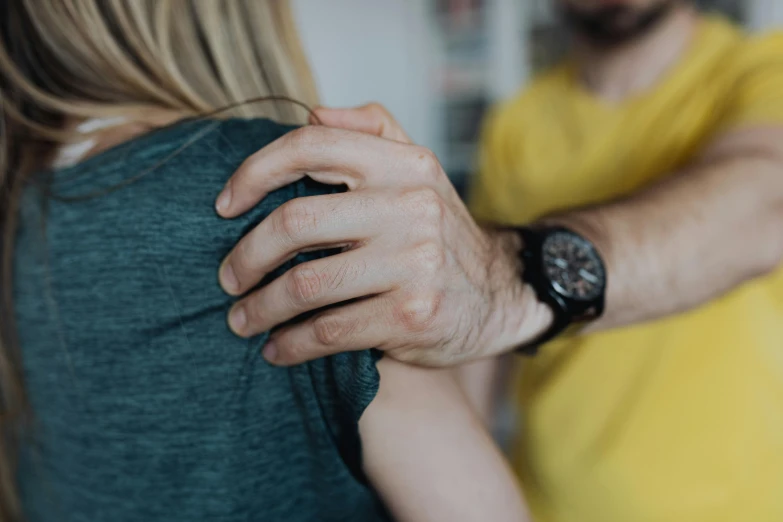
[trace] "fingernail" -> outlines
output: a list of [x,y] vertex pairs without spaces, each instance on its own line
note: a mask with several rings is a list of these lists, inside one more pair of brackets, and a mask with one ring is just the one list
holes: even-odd
[[243,306],[237,306],[229,313],[229,324],[232,330],[237,333],[242,333],[244,329],[247,324],[247,315],[245,310]]
[[227,211],[230,205],[232,197],[231,188],[229,183],[224,189],[217,199],[215,206],[218,213],[222,214]]
[[270,363],[274,363],[278,355],[278,351],[276,346],[274,342],[270,340],[264,348],[262,353],[264,358]]
[[221,277],[220,275],[221,284],[224,290],[229,293],[232,294],[236,293],[239,289],[239,283],[235,273],[230,263],[225,263],[221,270]]

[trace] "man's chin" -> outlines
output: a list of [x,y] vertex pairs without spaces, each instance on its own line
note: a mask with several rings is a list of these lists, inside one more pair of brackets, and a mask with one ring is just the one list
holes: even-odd
[[563,7],[562,12],[563,17],[568,27],[584,40],[593,45],[606,48],[624,45],[648,33],[662,22],[672,10],[676,1],[668,0],[644,10],[616,3],[611,3],[592,12],[585,12],[569,6]]

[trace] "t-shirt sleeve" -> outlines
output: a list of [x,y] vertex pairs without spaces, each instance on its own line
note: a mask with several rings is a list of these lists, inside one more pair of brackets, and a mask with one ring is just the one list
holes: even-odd
[[478,171],[471,181],[468,197],[468,206],[475,219],[480,222],[491,222],[496,221],[495,209],[499,207],[498,200],[499,191],[503,184],[502,175],[504,171],[501,165],[503,153],[502,133],[499,128],[501,124],[499,114],[500,110],[494,109],[487,118],[482,129],[479,145]]
[[[304,398],[299,402],[309,415],[316,413],[323,421],[349,470],[359,479],[363,479],[361,468],[361,446],[359,438],[358,423],[363,413],[378,393],[380,377],[376,364],[380,357],[379,351],[363,350],[323,358],[288,370],[295,393]],[[325,185],[306,178],[270,194],[255,208],[235,220],[222,220],[220,227],[220,258],[227,254],[237,241],[280,206],[292,199],[342,192],[345,187]],[[230,157],[229,174],[249,155],[291,129],[265,122],[251,121],[229,121],[222,125],[220,138],[214,147]],[[301,253],[268,275],[261,284],[266,284],[279,277],[296,265],[336,254],[336,250]],[[268,340],[269,334],[265,333],[252,340],[250,344],[257,347]],[[256,348],[253,353],[260,357],[260,351]],[[313,406],[317,406],[318,412],[311,411]],[[213,189],[211,198],[217,194]],[[296,319],[306,319],[307,315]]]
[[721,120],[720,130],[728,131],[743,127],[758,125],[783,124],[783,33],[778,32],[750,39],[738,50],[732,62],[733,75],[736,79],[727,101],[727,105]]
[[362,461],[362,446],[359,431],[359,421],[366,409],[375,398],[379,390],[380,376],[376,366],[381,357],[381,353],[375,350],[365,350],[357,352],[349,352],[328,357],[308,363],[308,369],[321,411],[333,437],[341,457],[352,474],[361,482],[366,482]]

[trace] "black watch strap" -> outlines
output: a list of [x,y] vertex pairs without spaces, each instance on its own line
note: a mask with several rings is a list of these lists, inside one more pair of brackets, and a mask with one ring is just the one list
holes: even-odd
[[538,288],[530,274],[532,270],[541,270],[541,247],[542,240],[539,233],[529,227],[521,227],[514,230],[521,236],[523,247],[520,255],[522,263],[522,278],[525,283],[531,285],[538,298],[553,310],[553,321],[547,329],[534,339],[517,348],[517,353],[533,356],[537,354],[539,347],[556,337],[571,325],[572,319],[568,313],[568,308],[562,297],[543,288]]

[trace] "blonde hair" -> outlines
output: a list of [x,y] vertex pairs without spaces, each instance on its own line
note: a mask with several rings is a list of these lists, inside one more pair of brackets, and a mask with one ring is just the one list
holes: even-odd
[[18,348],[13,330],[12,259],[20,192],[29,174],[45,165],[59,146],[75,138],[66,123],[85,118],[122,116],[131,118],[142,110],[166,109],[194,117],[229,107],[220,116],[267,117],[291,123],[303,123],[308,113],[292,103],[241,103],[264,96],[284,96],[311,106],[318,102],[314,85],[296,30],[288,0],[0,0],[0,218],[2,222],[2,301],[0,309],[0,521],[16,520],[21,517],[15,480],[19,433],[29,416]]

